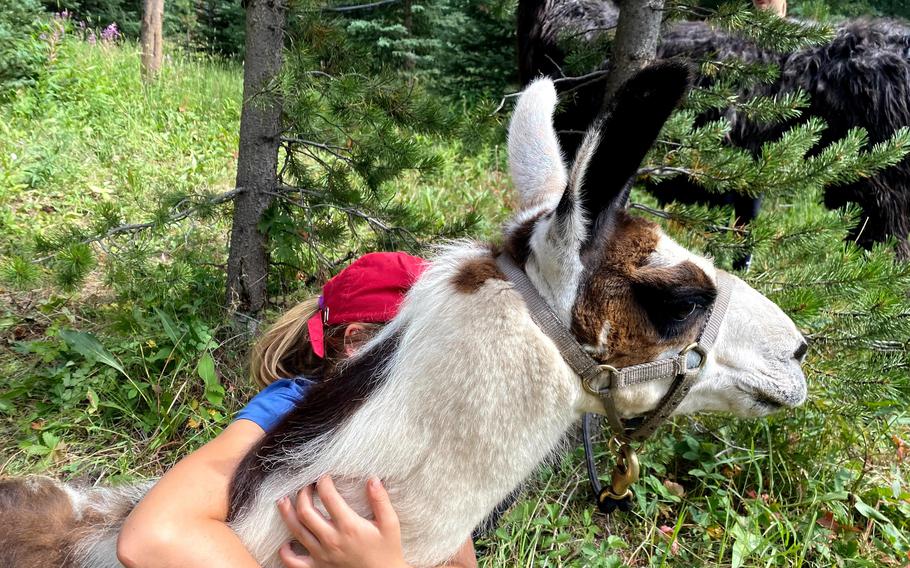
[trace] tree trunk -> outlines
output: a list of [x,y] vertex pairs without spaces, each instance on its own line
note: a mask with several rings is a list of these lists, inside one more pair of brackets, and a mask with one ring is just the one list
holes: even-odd
[[[412,0],[404,0],[402,4],[403,18],[403,26],[405,29],[409,38],[413,37],[413,17]],[[415,59],[412,57],[406,57],[403,65],[405,70],[412,71],[415,69]]]
[[660,31],[664,10],[664,0],[623,0],[620,5],[620,10],[614,42],[610,73],[607,80],[604,105],[608,105],[621,85],[638,71],[655,59],[659,40]]
[[246,4],[246,28],[243,95],[236,186],[245,190],[235,200],[227,272],[226,304],[230,313],[247,315],[255,318],[267,303],[267,282],[269,259],[267,237],[257,229],[262,216],[271,203],[272,193],[277,187],[277,165],[280,136],[282,102],[271,88],[282,67],[286,13],[286,0],[249,0]]
[[142,51],[141,58],[142,73],[144,78],[151,79],[157,74],[161,67],[163,55],[163,22],[164,0],[144,0],[144,6],[141,24],[140,37]]

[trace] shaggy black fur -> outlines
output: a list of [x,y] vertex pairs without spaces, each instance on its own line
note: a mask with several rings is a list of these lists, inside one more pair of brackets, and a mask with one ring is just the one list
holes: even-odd
[[399,343],[399,335],[392,334],[379,343],[340,366],[335,374],[315,382],[306,396],[282,420],[274,429],[266,433],[262,440],[250,450],[239,465],[231,482],[228,520],[234,519],[251,501],[262,482],[274,467],[274,463],[268,457],[283,454],[284,450],[302,447],[321,436],[335,430],[356,411],[385,379],[385,368]]
[[[775,95],[801,88],[810,95],[810,107],[799,120],[815,116],[823,118],[828,126],[814,152],[819,151],[854,127],[866,128],[872,144],[889,138],[897,128],[910,125],[910,26],[889,20],[858,20],[840,26],[834,39],[826,45],[782,55],[764,50],[748,41],[713,30],[703,22],[682,22],[665,31],[658,55],[663,58],[714,59],[738,58],[748,62],[774,62],[781,66],[781,77],[773,84],[760,86],[744,95]],[[910,259],[910,159],[854,184],[826,187],[824,202],[831,209],[853,202],[862,208],[862,219],[852,238],[866,248],[892,237],[898,239],[897,254],[901,259]],[[574,17],[590,17],[577,10],[560,10],[561,0],[520,0],[519,5],[519,49],[534,43],[533,51],[519,53],[523,80],[542,74],[556,76],[563,57],[557,46],[557,32],[562,29],[586,29],[584,24],[570,19]],[[566,96],[556,121],[564,151],[572,156],[580,139],[577,133],[590,123],[602,103],[602,81],[580,86],[565,80],[557,85]],[[750,222],[758,212],[760,201],[734,194],[720,195],[707,192],[690,179],[678,177],[648,188],[663,202],[677,201],[732,205],[741,224]],[[795,122],[771,126],[753,123],[729,110],[722,114],[731,121],[730,144],[758,153],[763,143],[776,139]],[[588,12],[602,15],[594,25],[607,28],[602,16],[611,10],[588,7]],[[548,24],[535,26],[527,22],[533,17],[543,17]],[[718,113],[707,113],[699,119],[702,123],[718,118]],[[700,76],[696,83],[705,85],[710,80]],[[530,39],[521,34],[541,34]],[[600,2],[615,9],[610,1]]]

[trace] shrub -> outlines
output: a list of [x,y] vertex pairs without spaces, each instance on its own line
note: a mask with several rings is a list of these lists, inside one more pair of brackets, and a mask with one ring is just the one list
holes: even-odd
[[37,0],[0,0],[0,99],[6,98],[17,89],[33,83],[40,72],[45,59],[46,45],[39,36],[44,25],[41,7]]

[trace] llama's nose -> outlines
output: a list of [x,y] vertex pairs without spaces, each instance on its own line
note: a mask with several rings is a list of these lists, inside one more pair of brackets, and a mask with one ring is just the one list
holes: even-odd
[[805,339],[801,339],[800,343],[793,355],[794,359],[795,359],[800,363],[802,363],[807,353],[808,349],[808,344]]

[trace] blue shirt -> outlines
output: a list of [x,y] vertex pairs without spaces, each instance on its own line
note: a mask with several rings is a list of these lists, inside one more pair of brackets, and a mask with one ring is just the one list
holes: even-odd
[[289,379],[279,379],[270,384],[261,391],[242,409],[235,415],[235,421],[242,419],[249,420],[260,426],[263,430],[268,431],[274,427],[288,412],[292,410],[298,401],[304,398],[313,382],[303,377]]

